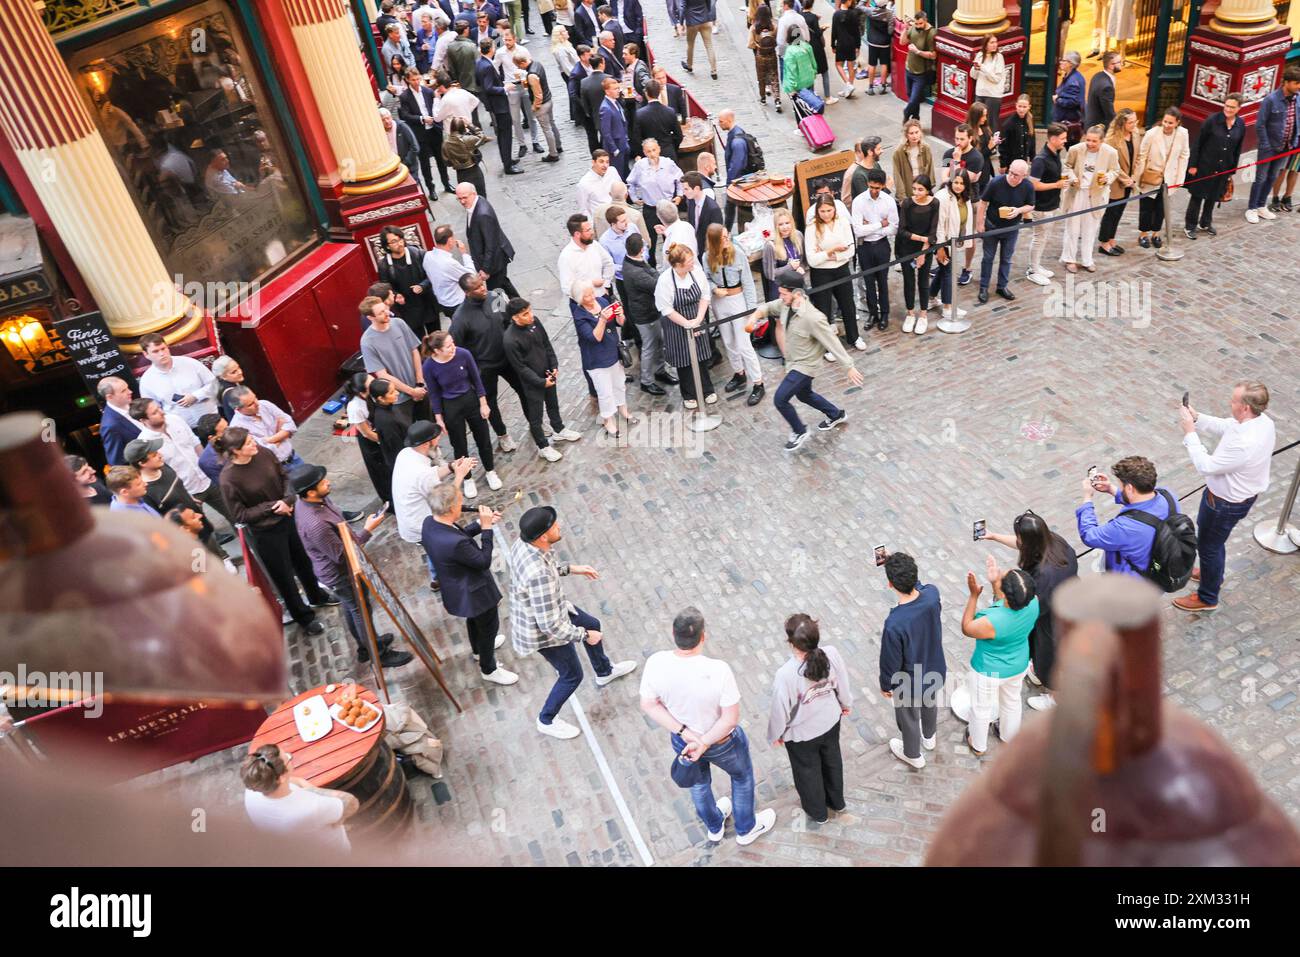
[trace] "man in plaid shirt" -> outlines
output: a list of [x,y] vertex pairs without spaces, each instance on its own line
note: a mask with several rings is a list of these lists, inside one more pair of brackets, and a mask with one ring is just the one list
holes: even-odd
[[540,653],[559,674],[537,720],[538,732],[564,740],[578,736],[579,729],[555,716],[581,683],[583,674],[575,644],[582,641],[597,677],[596,684],[602,687],[636,669],[637,662],[630,660],[612,664],[604,651],[599,620],[565,600],[559,577],[575,573],[593,580],[599,577],[594,567],[557,562],[551,549],[562,538],[555,508],[546,506],[529,509],[520,520],[520,535],[509,550],[512,641],[517,655]]

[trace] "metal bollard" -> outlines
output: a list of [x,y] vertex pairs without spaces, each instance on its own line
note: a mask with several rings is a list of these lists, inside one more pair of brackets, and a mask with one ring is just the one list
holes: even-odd
[[1266,550],[1279,554],[1289,554],[1300,551],[1300,530],[1288,523],[1300,486],[1300,461],[1298,461],[1295,473],[1278,520],[1275,525],[1269,522],[1259,523],[1254,530],[1254,537],[1257,543]]
[[686,426],[696,432],[703,432],[715,429],[721,425],[722,421],[720,416],[707,414],[705,398],[703,392],[696,341],[701,331],[700,329],[690,330],[691,334],[689,354],[697,406],[695,414]]
[[1164,212],[1164,242],[1162,248],[1156,251],[1156,257],[1163,261],[1180,261],[1184,256],[1184,252],[1179,248],[1175,248],[1174,231],[1172,224],[1171,206],[1167,184],[1161,183],[1161,201]]

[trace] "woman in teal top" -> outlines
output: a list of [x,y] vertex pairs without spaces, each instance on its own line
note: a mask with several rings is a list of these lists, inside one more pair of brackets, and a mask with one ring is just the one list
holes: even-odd
[[971,702],[971,712],[966,741],[972,752],[981,757],[986,749],[990,722],[997,718],[999,738],[1010,741],[1019,729],[1022,714],[1021,689],[1029,663],[1029,637],[1038,618],[1039,605],[1033,578],[1019,567],[1003,573],[990,555],[985,563],[994,600],[990,607],[976,611],[982,588],[972,571],[967,575],[969,594],[962,621],[962,633],[976,640],[967,681]]

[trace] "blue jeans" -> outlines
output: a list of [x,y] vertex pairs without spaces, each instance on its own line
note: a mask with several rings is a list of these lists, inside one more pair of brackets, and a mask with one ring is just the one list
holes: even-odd
[[[706,778],[704,782],[691,788],[691,796],[697,812],[709,831],[715,833],[722,830],[725,821],[714,796],[711,781],[711,766],[716,765],[731,777],[731,793],[736,832],[739,836],[747,834],[755,828],[755,783],[748,741],[741,727],[737,726],[726,741],[710,746],[698,760],[705,766]],[[671,734],[671,742],[675,753],[680,754],[687,743],[676,734]]]
[[286,473],[290,472],[294,469],[306,464],[296,451],[292,453],[290,458],[283,463],[283,467]]
[[908,100],[905,106],[903,116],[904,122],[909,118],[920,119],[920,105],[929,95],[929,74],[915,74],[905,71],[906,85],[908,93]]
[[996,289],[1006,289],[1009,282],[1013,255],[1019,234],[1018,230],[996,236],[985,238],[983,242],[983,254],[979,287],[981,291],[987,291],[992,274],[994,258],[1001,251],[997,277]]
[[[564,704],[582,682],[584,677],[574,641],[562,646],[539,649],[539,652],[558,673],[559,677],[550,692],[539,716],[543,724],[550,725]],[[612,665],[605,652],[602,639],[600,643],[593,645],[581,641],[597,676],[608,676],[612,671]],[[600,621],[575,606],[575,611],[569,614],[570,621],[577,626],[591,630],[600,631]]]
[[429,572],[431,582],[437,582],[438,579],[435,566],[427,551],[422,550],[422,554],[427,568]]
[[1291,157],[1283,157],[1266,164],[1258,165],[1255,170],[1256,178],[1251,188],[1248,209],[1258,209],[1266,207],[1269,195],[1273,185]]
[[1217,605],[1224,573],[1226,554],[1226,542],[1236,524],[1247,515],[1255,501],[1255,495],[1240,503],[1228,503],[1216,497],[1207,488],[1202,494],[1197,521],[1198,541],[1198,553],[1200,560],[1200,581],[1197,594],[1201,601],[1208,605]]
[[801,402],[824,413],[827,418],[833,419],[841,416],[841,410],[823,397],[812,390],[813,378],[792,369],[786,375],[778,387],[774,399],[774,404],[777,410],[786,420],[795,434],[804,434],[806,427],[791,404],[791,399],[797,399]]

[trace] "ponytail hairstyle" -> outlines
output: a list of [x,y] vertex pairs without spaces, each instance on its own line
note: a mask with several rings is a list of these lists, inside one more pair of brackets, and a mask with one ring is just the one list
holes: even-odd
[[268,794],[275,791],[288,768],[281,755],[279,746],[272,744],[262,746],[248,755],[242,763],[240,771],[243,784],[249,790],[264,794]]
[[830,664],[825,651],[819,648],[820,633],[817,621],[810,619],[798,625],[793,634],[788,640],[793,648],[805,654],[803,673],[808,680],[819,683],[830,675]]
[[369,373],[363,371],[353,374],[346,384],[346,393],[349,398],[362,397],[367,397],[368,389],[368,384],[371,377]]
[[802,613],[794,613],[788,617],[784,625],[785,632],[788,640],[792,639],[799,627],[805,623],[814,621],[809,615]]
[[1006,573],[1001,582],[1001,588],[1008,608],[1015,611],[1025,608],[1036,596],[1036,588],[1032,577],[1021,568],[1014,568]]
[[226,460],[230,460],[235,452],[242,448],[249,436],[248,429],[233,426],[227,428],[219,438],[215,440],[214,445],[218,453]]

